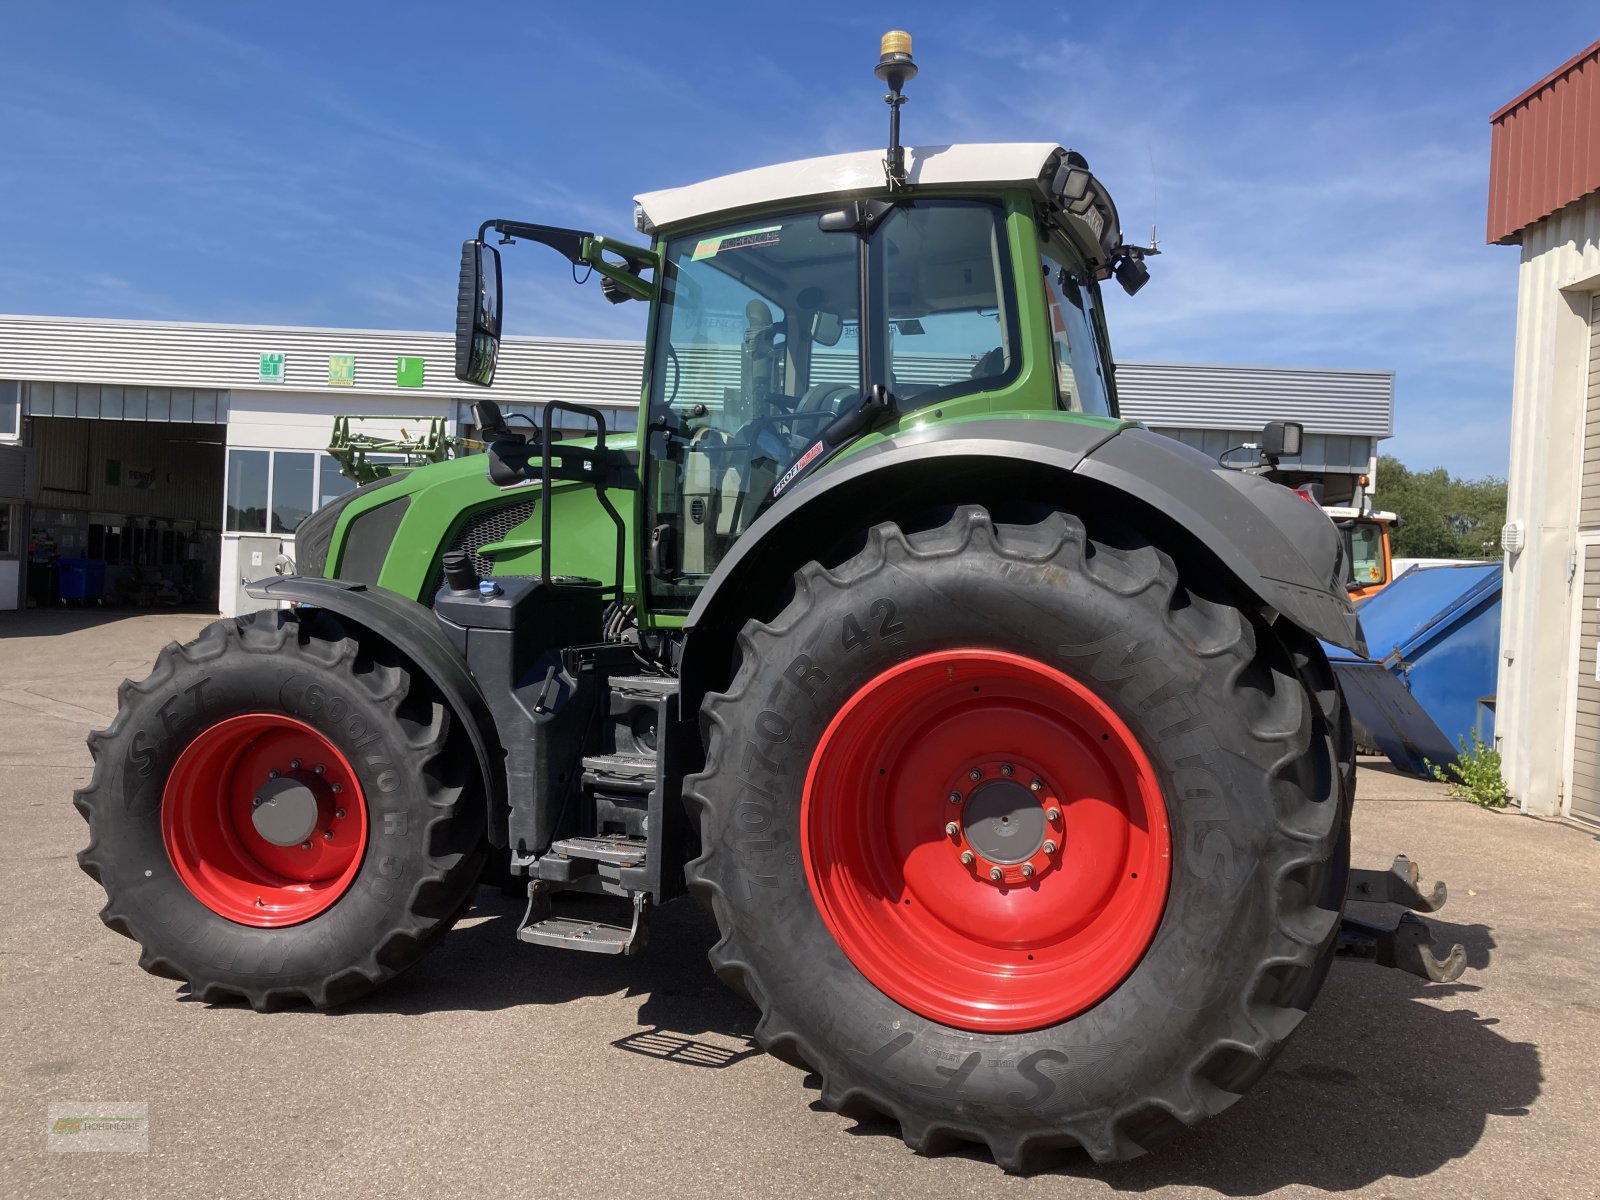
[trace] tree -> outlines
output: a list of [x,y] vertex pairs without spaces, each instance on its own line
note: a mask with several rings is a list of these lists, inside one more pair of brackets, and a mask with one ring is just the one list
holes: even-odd
[[1392,532],[1392,553],[1398,557],[1475,558],[1497,557],[1500,553],[1499,535],[1506,516],[1507,482],[1493,477],[1471,480],[1457,479],[1444,468],[1413,472],[1395,457],[1384,455],[1379,460],[1375,501],[1378,508],[1393,511],[1403,518],[1402,526]]

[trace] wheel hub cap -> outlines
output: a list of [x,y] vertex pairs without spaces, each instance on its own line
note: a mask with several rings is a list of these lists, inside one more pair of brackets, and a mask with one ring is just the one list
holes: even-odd
[[966,801],[962,821],[965,840],[982,860],[1001,865],[1019,865],[1039,853],[1045,840],[1046,823],[1045,812],[1038,799],[1026,787],[1006,779],[997,779],[980,784]]
[[251,819],[256,832],[267,841],[278,846],[297,846],[307,841],[317,826],[319,811],[318,799],[310,787],[296,779],[280,777],[269,781],[255,794]]

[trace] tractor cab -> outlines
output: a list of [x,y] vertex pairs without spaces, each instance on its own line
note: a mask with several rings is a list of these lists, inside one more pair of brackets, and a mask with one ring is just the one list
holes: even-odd
[[1352,599],[1364,599],[1376,593],[1393,580],[1393,572],[1390,530],[1400,526],[1401,519],[1396,513],[1349,507],[1324,506],[1324,510],[1334,522],[1342,536],[1349,573],[1347,587]]
[[635,224],[655,240],[650,248],[625,246],[587,233],[492,221],[464,251],[457,373],[473,383],[491,380],[498,341],[499,254],[482,239],[489,229],[546,243],[603,272],[619,300],[635,295],[650,301],[641,474],[644,495],[643,586],[651,613],[685,614],[733,545],[761,514],[811,473],[874,436],[926,422],[1001,412],[1056,413],[1114,423],[1118,413],[1099,287],[1112,274],[1131,292],[1147,277],[1142,251],[1122,246],[1116,209],[1080,155],[1051,143],[904,148],[899,176],[880,152],[862,152],[782,164],[639,197]]

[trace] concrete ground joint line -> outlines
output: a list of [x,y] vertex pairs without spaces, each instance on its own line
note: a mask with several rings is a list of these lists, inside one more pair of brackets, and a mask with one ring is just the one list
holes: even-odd
[[89,709],[63,701],[41,696],[21,688],[0,688],[0,700],[30,712],[75,724],[91,723],[97,728],[105,727],[113,718],[115,713],[105,713]]

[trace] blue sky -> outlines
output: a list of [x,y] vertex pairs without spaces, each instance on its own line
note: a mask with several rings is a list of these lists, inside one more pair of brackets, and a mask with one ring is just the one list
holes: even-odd
[[[922,74],[907,88],[906,141],[1059,140],[1083,152],[1117,199],[1128,237],[1142,239],[1155,219],[1164,252],[1144,293],[1109,300],[1114,348],[1123,358],[1377,368],[1397,371],[1397,436],[1385,446],[1415,467],[1442,465],[1472,477],[1506,470],[1517,251],[1483,244],[1489,113],[1600,36],[1593,3],[1070,4],[1012,8],[959,4],[649,5],[287,3],[270,5],[6,4],[0,14],[0,311],[185,320],[442,329],[451,323],[458,245],[485,216],[507,216],[631,235],[631,195],[764,163],[883,144],[886,114],[872,70],[882,29],[910,28]],[[508,260],[508,326],[516,333],[641,337],[642,307],[606,305],[595,286],[574,289],[560,259],[527,248]]]

